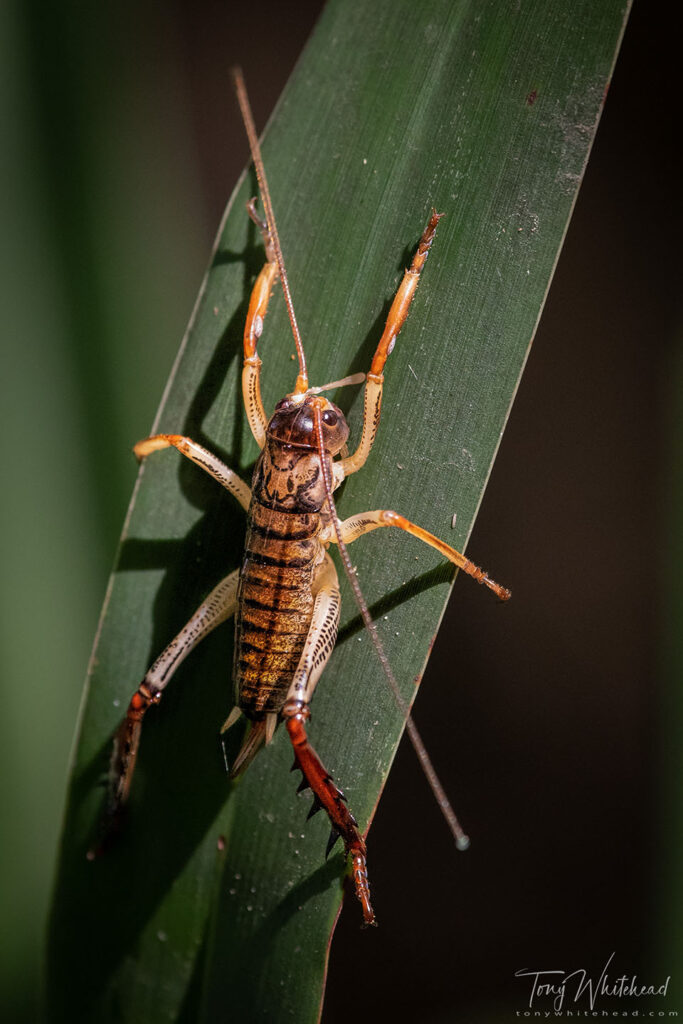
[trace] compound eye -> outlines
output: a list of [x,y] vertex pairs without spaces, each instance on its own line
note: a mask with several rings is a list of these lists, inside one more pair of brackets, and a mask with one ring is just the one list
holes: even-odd
[[323,422],[328,426],[333,427],[337,424],[338,420],[338,416],[334,411],[330,410],[326,410],[322,415]]
[[275,407],[276,410],[280,410],[289,408],[291,406],[291,402],[288,398],[284,398],[277,403]]

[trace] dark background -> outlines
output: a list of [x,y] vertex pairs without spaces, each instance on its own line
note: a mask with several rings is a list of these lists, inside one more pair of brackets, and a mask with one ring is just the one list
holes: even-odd
[[[463,580],[458,581],[417,702],[415,717],[473,843],[469,853],[457,856],[409,747],[401,748],[372,829],[372,875],[382,928],[361,935],[355,914],[343,913],[334,941],[324,1021],[387,1019],[437,1021],[508,1019],[525,1006],[529,988],[513,975],[522,967],[600,970],[613,951],[619,971],[658,984],[673,974],[667,1009],[683,1010],[676,722],[676,493],[680,430],[680,263],[678,25],[673,6],[638,0],[632,13],[591,158],[540,326],[469,548],[470,554],[515,592],[509,607],[497,608]],[[128,461],[129,442],[147,432],[203,273],[216,225],[246,153],[226,70],[238,60],[246,70],[257,123],[263,125],[310,31],[321,3],[240,5],[204,2],[167,4],[162,14],[151,7],[66,5],[58,11],[37,2],[6,8],[6,104],[13,154],[5,197],[8,387],[2,408],[10,427],[3,621],[3,758],[7,759],[2,809],[7,855],[2,906],[11,940],[2,979],[11,1021],[32,1019],[43,914],[47,904],[69,745],[96,617],[135,471]]]

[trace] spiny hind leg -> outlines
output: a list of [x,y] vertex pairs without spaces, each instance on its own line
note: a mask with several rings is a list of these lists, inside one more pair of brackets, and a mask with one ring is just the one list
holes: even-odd
[[309,741],[306,732],[306,723],[310,717],[310,701],[317,683],[334,647],[339,622],[340,596],[337,575],[330,557],[327,553],[314,582],[315,603],[312,622],[298,668],[295,673],[282,713],[295,755],[294,766],[302,771],[303,779],[298,791],[311,787],[314,795],[314,802],[308,817],[323,807],[333,826],[327,850],[328,854],[337,838],[343,838],[346,854],[351,857],[354,882],[357,896],[361,902],[365,924],[376,924],[370,898],[366,861],[366,847],[355,819],[346,806],[344,795],[336,785]]
[[257,342],[261,335],[272,289],[278,274],[277,263],[266,221],[260,218],[256,211],[256,199],[252,198],[247,204],[249,216],[259,229],[263,238],[266,254],[266,261],[253,287],[245,323],[243,339],[244,358],[242,380],[243,400],[248,421],[253,434],[260,448],[264,447],[266,435],[267,419],[263,406],[260,387],[261,361],[257,353]]
[[175,434],[158,434],[139,441],[134,446],[133,450],[137,458],[141,460],[156,451],[171,447],[175,448],[214,478],[222,486],[231,492],[246,511],[249,507],[251,496],[251,490],[238,474],[201,445],[187,437]]
[[123,809],[129,795],[141,736],[143,719],[148,709],[159,702],[165,688],[184,659],[207,635],[235,612],[239,570],[235,570],[218,584],[202,603],[188,622],[151,666],[131,699],[127,712],[115,735],[110,762],[107,797],[97,846],[87,854],[91,860],[104,849],[119,826]]
[[307,703],[295,700],[287,700],[282,712],[295,756],[294,768],[300,769],[304,777],[300,790],[310,786],[314,795],[314,802],[309,817],[321,807],[325,809],[332,824],[332,831],[327,848],[328,855],[339,836],[343,839],[346,854],[351,857],[354,883],[357,897],[361,903],[365,925],[375,925],[376,921],[371,903],[367,867],[366,845],[360,833],[356,820],[346,806],[344,797],[307,738],[306,723],[310,716],[310,709]]
[[360,444],[354,453],[335,464],[335,488],[347,476],[359,470],[368,458],[376,437],[380,418],[384,377],[383,372],[386,361],[393,349],[397,337],[406,319],[419,282],[419,278],[435,236],[438,222],[442,215],[432,209],[430,219],[421,237],[409,268],[405,272],[390,308],[384,330],[377,347],[366,379],[363,426]]
[[[401,515],[391,510],[375,510],[354,515],[339,524],[342,541],[348,545],[364,534],[381,527],[396,527],[403,530],[434,548],[460,569],[480,583],[485,585],[497,595],[500,600],[505,601],[511,597],[511,592],[490,578],[485,571],[481,569],[462,554],[429,532],[413,523]],[[331,529],[325,539],[336,543],[337,539],[335,530]]]

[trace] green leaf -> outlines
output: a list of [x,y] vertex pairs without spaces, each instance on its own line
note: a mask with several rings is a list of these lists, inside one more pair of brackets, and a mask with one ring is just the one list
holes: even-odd
[[[268,126],[263,151],[312,382],[319,384],[367,368],[397,284],[433,205],[444,214],[407,323],[388,364],[380,438],[365,469],[346,483],[339,497],[340,515],[391,506],[462,550],[466,544],[535,329],[594,133],[627,9],[625,2],[530,2],[522,4],[395,0],[366,6],[337,0],[328,6]],[[148,716],[124,835],[106,857],[85,863],[102,803],[97,781],[106,768],[113,731],[145,669],[221,577],[239,565],[245,518],[235,502],[195,467],[168,451],[149,459],[138,481],[102,619],[82,712],[50,932],[47,1018],[56,1021],[317,1020],[321,1003],[330,937],[339,908],[345,864],[339,851],[324,861],[328,825],[321,814],[306,822],[308,800],[298,796],[284,729],[235,785],[227,783],[217,733],[230,708],[231,627],[221,627],[181,666],[159,709]],[[200,298],[160,410],[157,429],[188,434],[214,450],[247,479],[257,453],[240,399],[241,336],[251,286],[264,256],[243,204],[257,190],[250,170],[232,197]],[[370,821],[399,740],[403,724],[345,582],[340,640],[315,696],[310,736],[363,827]],[[412,699],[450,589],[451,572],[431,549],[406,536],[378,530],[350,549],[360,581],[406,698]],[[266,409],[294,385],[293,345],[282,298],[276,291],[260,344]],[[363,410],[359,390],[338,393],[357,439]],[[361,915],[352,899],[346,913]]]

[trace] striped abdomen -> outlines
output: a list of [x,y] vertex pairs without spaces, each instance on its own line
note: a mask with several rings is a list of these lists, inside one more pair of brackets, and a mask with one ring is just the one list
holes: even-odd
[[241,572],[238,596],[234,673],[237,703],[249,718],[260,719],[267,712],[280,712],[299,661],[312,618],[313,600],[311,589],[315,565],[320,561],[322,551],[318,536],[320,529],[319,512],[286,512],[264,505],[255,492],[250,508],[245,557]]

